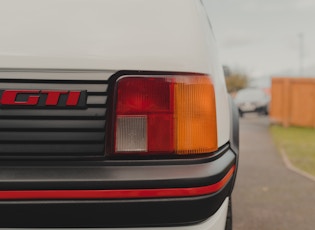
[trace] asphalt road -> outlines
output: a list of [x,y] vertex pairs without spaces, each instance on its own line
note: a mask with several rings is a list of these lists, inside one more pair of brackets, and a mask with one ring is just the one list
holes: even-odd
[[269,123],[268,118],[249,115],[241,119],[240,124],[240,162],[237,181],[233,195],[233,212],[234,230],[315,230],[315,182],[314,182],[287,169],[284,164],[282,159],[275,146],[269,132]]

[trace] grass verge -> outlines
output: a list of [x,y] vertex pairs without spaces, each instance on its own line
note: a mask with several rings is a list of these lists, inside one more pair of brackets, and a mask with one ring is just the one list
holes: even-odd
[[270,129],[273,137],[278,147],[284,149],[286,153],[288,158],[294,166],[314,176],[315,176],[315,129],[311,128],[292,127],[286,128],[279,126],[274,125]]

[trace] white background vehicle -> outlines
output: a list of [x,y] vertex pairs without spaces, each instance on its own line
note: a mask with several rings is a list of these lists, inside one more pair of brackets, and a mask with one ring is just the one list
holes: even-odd
[[112,229],[129,229],[143,227],[147,229],[226,229],[231,229],[231,194],[236,176],[238,157],[238,114],[227,94],[222,69],[217,57],[215,43],[209,21],[201,1],[197,0],[75,0],[0,0],[0,97],[0,157],[1,161],[0,186],[0,227],[52,228],[63,227],[77,227]]
[[269,111],[269,108],[270,98],[262,89],[256,88],[247,88],[239,91],[238,92],[235,97],[235,103],[238,108],[240,116],[243,116],[244,113],[252,113],[254,112],[260,114],[268,115]]

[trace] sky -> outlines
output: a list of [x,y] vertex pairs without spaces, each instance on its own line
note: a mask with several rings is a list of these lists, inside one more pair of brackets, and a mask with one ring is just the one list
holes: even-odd
[[[233,70],[245,73],[252,78],[260,78],[274,76],[298,76],[302,75],[315,77],[315,0],[203,0],[209,15],[218,45],[221,62]],[[301,59],[302,61],[302,71],[301,68]]]

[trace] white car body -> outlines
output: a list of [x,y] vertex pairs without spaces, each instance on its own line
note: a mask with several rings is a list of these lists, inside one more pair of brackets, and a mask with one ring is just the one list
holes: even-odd
[[[217,143],[219,148],[229,142],[231,130],[231,116],[222,68],[218,60],[214,37],[209,20],[201,0],[26,0],[0,0],[0,78],[5,79],[74,80],[108,80],[111,75],[120,70],[162,71],[198,73],[209,75],[213,83],[215,91],[217,126]],[[143,230],[224,230],[228,207],[228,196],[216,213],[204,222],[192,225],[177,227],[144,227]],[[127,229],[131,230],[140,228],[101,228],[106,230],[113,229]]]

